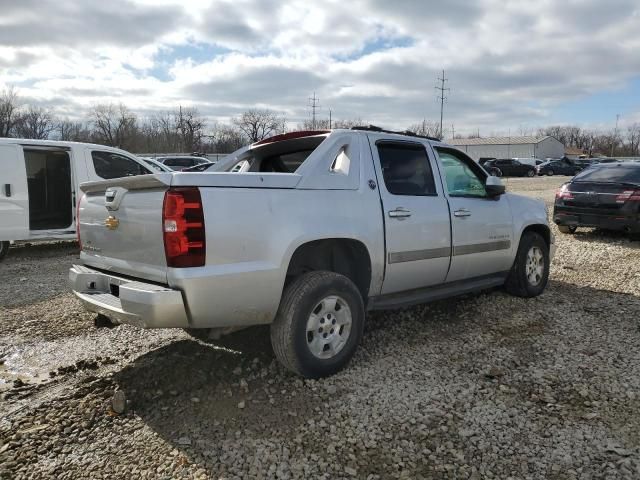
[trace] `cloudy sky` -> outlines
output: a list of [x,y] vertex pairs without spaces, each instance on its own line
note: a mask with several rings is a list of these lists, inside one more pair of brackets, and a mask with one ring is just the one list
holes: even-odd
[[636,0],[395,0],[345,0],[314,2],[303,0],[215,0],[211,1],[133,0],[87,1],[58,0],[0,0],[0,89],[13,84],[24,99],[50,107],[59,114],[78,118],[95,103],[123,102],[141,115],[182,105],[195,105],[206,115],[222,121],[256,105],[280,111],[292,123],[308,118],[308,97],[315,91],[320,100],[319,116],[327,116],[330,108],[334,118],[360,118],[383,126],[403,128],[424,118],[440,118],[435,81],[443,68],[451,89],[445,109],[445,125],[455,124],[456,131],[506,132],[559,123],[575,123],[609,129],[619,113],[622,123],[640,120],[640,2]]

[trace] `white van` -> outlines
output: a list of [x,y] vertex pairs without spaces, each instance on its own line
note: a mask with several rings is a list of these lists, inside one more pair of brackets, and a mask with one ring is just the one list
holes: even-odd
[[151,173],[150,169],[133,155],[123,150],[94,144],[43,140],[0,138],[0,261],[6,254],[11,242],[21,240],[35,241],[75,239],[75,210],[79,183],[90,181]]

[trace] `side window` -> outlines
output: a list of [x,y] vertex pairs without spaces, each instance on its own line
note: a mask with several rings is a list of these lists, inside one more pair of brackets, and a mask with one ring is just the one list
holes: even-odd
[[115,153],[102,151],[91,151],[92,159],[94,168],[97,175],[104,179],[111,179],[152,173],[140,164],[129,158]]
[[385,185],[389,193],[396,195],[404,195],[421,196],[436,195],[435,183],[430,163],[423,144],[403,142],[378,142],[377,147],[380,159]]
[[447,189],[450,196],[481,197],[486,197],[487,195],[484,185],[484,176],[475,168],[474,162],[465,158],[457,153],[436,147],[438,154],[443,165]]

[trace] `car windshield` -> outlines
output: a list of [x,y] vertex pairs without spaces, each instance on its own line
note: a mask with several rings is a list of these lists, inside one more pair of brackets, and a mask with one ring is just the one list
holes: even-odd
[[579,182],[596,182],[619,183],[627,183],[640,184],[640,166],[636,165],[624,165],[620,164],[612,167],[593,167],[580,173],[575,177],[574,181]]

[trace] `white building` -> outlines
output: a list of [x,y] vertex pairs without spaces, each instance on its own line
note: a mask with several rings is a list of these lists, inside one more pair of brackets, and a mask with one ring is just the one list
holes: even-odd
[[565,150],[564,145],[554,137],[550,136],[542,136],[538,137],[528,136],[519,136],[515,137],[505,137],[458,139],[446,140],[447,143],[456,147],[465,152],[476,161],[482,158],[529,158],[534,157],[543,160],[547,158],[559,158],[563,157]]

